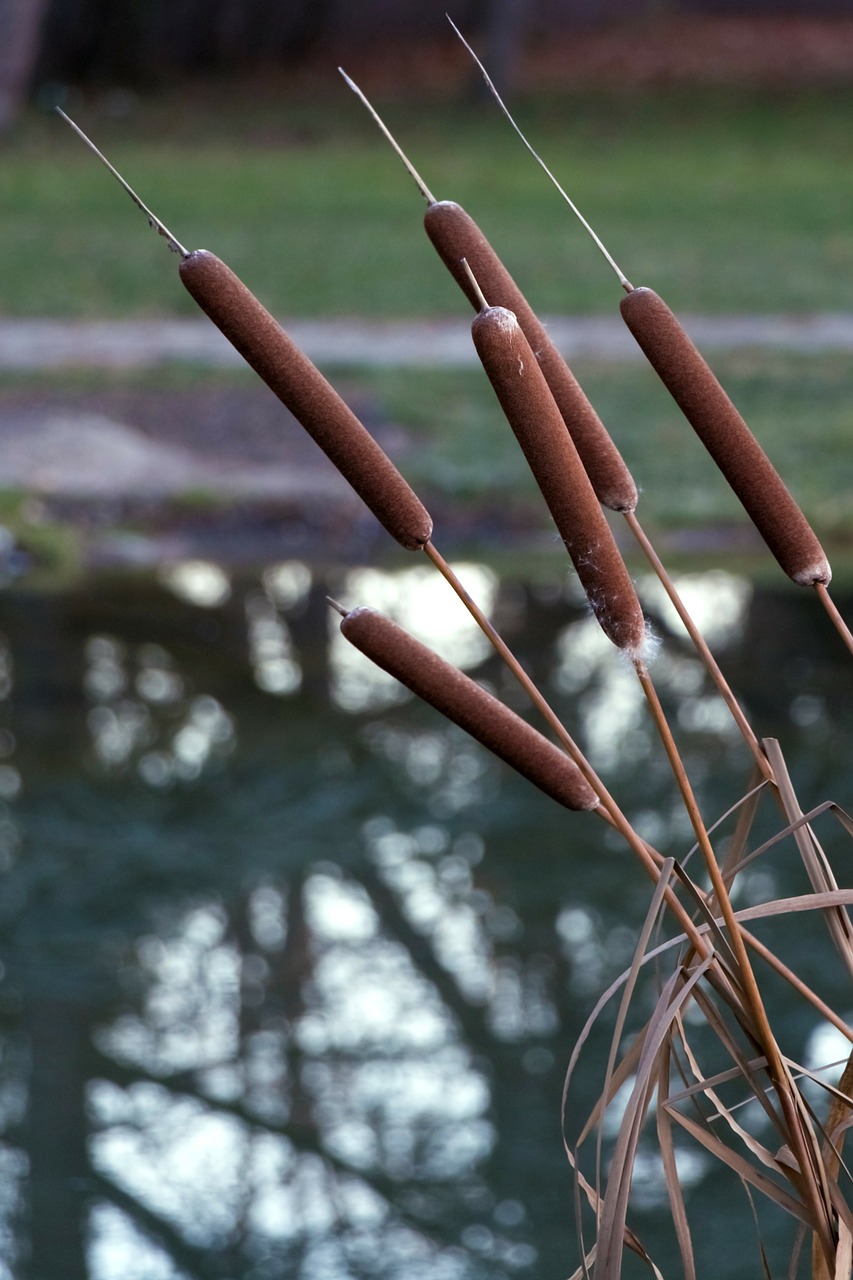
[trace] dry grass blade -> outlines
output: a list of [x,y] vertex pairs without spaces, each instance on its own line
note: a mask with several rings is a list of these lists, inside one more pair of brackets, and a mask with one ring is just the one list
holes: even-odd
[[[834,1189],[838,1194],[832,1198],[839,1215],[838,1243],[833,1280],[849,1280],[853,1258],[851,1254],[851,1219],[849,1209],[838,1188],[838,1174],[843,1165],[841,1151],[846,1131],[853,1123],[853,1103],[850,1096],[853,1091],[853,1054],[851,1054],[837,1088],[833,1092],[826,1124],[826,1135],[823,1153],[828,1173]],[[812,1252],[813,1280],[828,1280],[830,1273],[817,1241],[813,1240]]]
[[826,910],[853,905],[853,889],[837,889],[776,899],[770,902],[739,909],[736,913],[736,919],[740,922],[746,922],[805,911]]
[[826,812],[832,814],[849,835],[853,836],[853,819],[833,801],[826,801],[817,806],[767,839],[763,844],[742,857],[738,865],[739,870],[761,857],[772,848],[791,835],[795,835],[798,830],[813,823]]
[[[673,1119],[719,1162],[733,1170],[745,1181],[775,1203],[787,1213],[810,1229],[813,1225],[813,1220],[798,1197],[793,1196],[781,1183],[775,1181],[759,1170],[745,1157],[736,1152],[709,1130],[673,1108],[670,1113]],[[788,1171],[767,1152],[762,1164],[766,1163],[781,1176],[785,1176]]]
[[[596,1275],[618,1275],[617,1253],[621,1247],[631,1247],[625,1217],[630,1187],[630,1174],[645,1112],[656,1085],[658,1092],[658,1110],[665,1112],[657,1127],[676,1124],[749,1184],[812,1230],[815,1222],[813,1210],[804,1196],[798,1170],[785,1155],[776,1155],[737,1120],[731,1107],[725,1105],[716,1093],[719,1087],[739,1080],[747,1084],[751,1095],[764,1106],[785,1148],[789,1135],[789,1121],[774,1110],[767,1092],[766,1059],[743,1054],[694,974],[690,998],[697,999],[707,1025],[732,1057],[733,1067],[704,1077],[684,1035],[680,1013],[684,1003],[679,988],[686,985],[684,971],[678,970],[663,991],[656,1010],[611,1074],[573,1149],[567,1149],[579,1189],[600,1219]],[[586,1181],[579,1169],[580,1148],[595,1126],[600,1126],[607,1105],[633,1074],[635,1078],[631,1101],[625,1113],[604,1196]],[[622,988],[627,988],[620,1003],[617,1032],[624,1036],[625,1012],[642,966],[685,943],[683,937],[671,939],[646,952],[653,916],[650,911],[642,940],[631,965],[597,1002],[573,1051],[564,1089],[564,1121],[571,1078],[582,1047],[606,1004]],[[738,922],[805,910],[821,910],[853,900],[853,890],[838,890],[763,903],[736,912]],[[664,1064],[671,1058],[672,1035],[679,1034],[695,1082],[675,1092],[669,1092]],[[684,1116],[679,1107],[704,1098],[711,1104],[713,1116],[723,1121],[730,1136],[747,1150],[745,1155],[733,1149],[727,1141],[708,1127],[708,1118]],[[822,1174],[824,1203],[832,1203],[839,1218],[847,1214],[835,1180]],[[671,1193],[686,1270],[690,1267],[686,1215],[683,1223],[677,1206],[681,1194],[673,1187]],[[664,1128],[660,1145],[668,1180],[677,1176],[671,1137]],[[843,1090],[825,1086],[843,1107],[850,1104]],[[713,962],[707,958],[701,969],[707,977]],[[667,874],[678,872],[677,864],[666,863]],[[795,1065],[786,1061],[786,1071]]]
[[[768,1064],[765,1056],[755,1058],[747,1055],[741,1048],[719,1011],[703,992],[698,992],[696,999],[708,1026],[713,1032],[722,1047],[735,1064],[739,1077],[748,1087],[753,1098],[758,1101],[771,1125],[777,1130],[780,1140],[784,1142],[787,1137],[787,1129],[784,1121],[773,1106],[765,1075],[758,1072],[766,1072]],[[691,1051],[689,1042],[685,1036],[682,1043],[695,1079],[701,1081],[705,1077]],[[757,1038],[747,1019],[740,1023],[742,1030],[753,1044],[758,1044]]]
[[676,1237],[680,1253],[685,1280],[696,1280],[695,1262],[689,1225],[677,1167],[675,1148],[672,1135],[672,1125],[667,1109],[667,1104],[671,1075],[671,1053],[667,1045],[661,1055],[657,1084],[656,1124],[659,1149],[663,1166],[668,1198]]
[[[628,1227],[626,1231],[625,1244],[650,1270],[655,1280],[664,1280],[664,1276],[635,1234]],[[589,1269],[594,1266],[597,1256],[597,1245],[594,1244],[584,1256],[582,1263],[569,1278],[569,1280],[590,1280],[591,1273]]]
[[674,1022],[700,980],[713,962],[710,957],[701,962],[687,977],[680,971],[676,972],[667,983],[649,1025],[637,1070],[636,1079],[617,1138],[611,1163],[599,1230],[599,1260],[596,1280],[617,1280],[621,1273],[622,1243],[632,1179],[632,1172],[642,1127],[656,1084],[660,1052],[670,1034]]
[[[631,1003],[650,940],[658,924],[663,905],[664,893],[673,873],[674,859],[665,860],[637,942],[617,1014],[604,1076],[603,1099],[610,1099],[613,1095],[612,1078]],[[596,1148],[596,1187],[600,1192],[601,1180],[601,1163],[603,1132],[599,1124]]]
[[[853,1233],[844,1221],[839,1225],[839,1236],[833,1280],[849,1280],[853,1271]],[[819,1280],[819,1271],[814,1271],[815,1280]]]
[[697,838],[711,883],[713,896],[719,906],[734,955],[737,985],[743,997],[744,1022],[752,1027],[751,1033],[767,1058],[769,1073],[776,1088],[787,1124],[788,1138],[795,1153],[803,1181],[827,1252],[830,1246],[825,1200],[815,1166],[816,1141],[799,1104],[795,1088],[788,1076],[783,1058],[775,1039],[748,954],[745,940],[738,926],[725,883],[688,778],[649,674],[644,665],[635,660],[635,668],[667,755],[687,813]]
[[[765,747],[772,764],[783,809],[792,826],[792,831],[808,877],[816,892],[838,889],[838,885],[827,857],[816,837],[808,824],[800,824],[800,820],[804,817],[779,745],[775,739],[765,739]],[[839,908],[826,913],[826,923],[833,941],[849,972],[853,977],[853,924],[844,908]]]
[[[724,815],[724,819],[737,810],[738,815],[737,822],[722,864],[721,870],[725,882],[730,889],[744,858],[747,845],[758,811],[761,798],[766,789],[766,776],[763,782],[758,778],[753,778],[744,797]],[[765,764],[770,765],[764,755]]]
[[[764,1280],[773,1280],[764,1245],[762,1238],[760,1225],[755,1205],[755,1200],[748,1183],[740,1181],[744,1192],[756,1230]],[[794,1255],[795,1259],[802,1247],[801,1241],[805,1239],[805,1230],[801,1225],[798,1229],[798,1240],[795,1246]],[[796,1275],[796,1263],[792,1275]]]

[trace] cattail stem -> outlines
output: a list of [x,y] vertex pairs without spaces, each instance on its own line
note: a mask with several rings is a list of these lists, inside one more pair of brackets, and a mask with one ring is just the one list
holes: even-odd
[[825,583],[816,583],[815,588],[823,606],[849,652],[853,655],[853,635],[841,615],[837,607],[831,598]]
[[[652,882],[657,883],[664,860],[661,854],[642,840],[549,704],[500,635],[433,544],[429,542],[424,546],[424,551],[454,591],[503,661],[525,691],[599,798],[599,807],[593,811],[621,834]],[[847,1026],[770,951],[744,930],[745,940],[791,985],[849,1036]],[[708,941],[699,931],[669,885],[665,894],[667,906],[699,955],[709,955]],[[340,605],[330,601],[341,614],[346,612]]]
[[713,656],[704,638],[692,618],[670,576],[641,525],[635,512],[624,512],[625,520],[665,590],[705,667],[715,684],[764,778],[768,781],[773,782],[772,768],[724,675]]
[[428,540],[423,550],[453,590],[510,671],[525,691],[534,705],[549,725],[573,761],[584,774],[595,791],[600,795],[599,781],[586,758],[557,715],[483,611],[464,586],[452,568],[439,552],[432,542]]
[[[428,542],[423,549],[452,588],[531,700],[550,726],[599,799],[599,807],[595,812],[619,831],[653,883],[658,883],[663,857],[641,838],[539,690],[491,623],[432,543]],[[665,899],[679,926],[691,940],[694,949],[701,955],[709,954],[709,944],[696,927],[685,908],[668,885]]]
[[763,960],[799,995],[807,1001],[815,1011],[839,1031],[849,1042],[853,1045],[853,1029],[795,973],[780,960],[778,956],[752,933],[740,925],[741,932],[745,942],[750,949]]

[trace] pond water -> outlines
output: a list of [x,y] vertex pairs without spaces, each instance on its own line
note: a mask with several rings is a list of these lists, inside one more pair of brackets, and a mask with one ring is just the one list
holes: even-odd
[[[62,593],[33,590],[20,578],[0,595],[0,1279],[5,1280],[261,1280],[565,1278],[578,1263],[572,1181],[562,1142],[561,1093],[570,1050],[599,994],[629,961],[650,890],[622,844],[593,816],[568,814],[378,674],[339,637],[325,597],[384,608],[523,711],[525,701],[427,569],[382,572],[287,563],[232,577],[214,564],[182,563],[158,578],[99,577]],[[830,798],[849,805],[853,666],[811,594],[710,573],[682,584],[759,733],[780,737],[804,807]],[[531,585],[473,564],[460,569],[646,838],[681,857],[693,842],[633,677],[602,638],[558,570]],[[642,579],[644,599],[665,642],[653,670],[707,817],[716,818],[747,790],[748,756],[653,586]],[[681,1165],[701,1273],[733,1278],[761,1273],[754,1228],[739,1186],[697,1149],[683,1148]],[[662,1265],[675,1267],[664,1192],[648,1135],[631,1223]],[[845,1014],[853,1002],[817,922],[787,929],[788,957]],[[792,1056],[811,1063],[834,1048],[814,1016],[771,989],[772,1017]],[[790,840],[743,876],[745,898],[804,890]],[[609,1043],[610,1022],[592,1035],[568,1103],[567,1130],[593,1105]],[[819,828],[841,883],[849,883],[849,845],[829,818]],[[787,1262],[791,1231],[761,1210],[771,1265]]]

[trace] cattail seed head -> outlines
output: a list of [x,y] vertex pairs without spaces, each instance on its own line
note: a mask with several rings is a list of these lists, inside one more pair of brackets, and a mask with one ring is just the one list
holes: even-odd
[[426,211],[424,225],[430,239],[446,266],[475,308],[479,309],[478,298],[460,260],[466,259],[486,298],[492,306],[503,306],[514,313],[541,367],[600,502],[612,510],[633,511],[639,501],[636,486],[626,465],[600,418],[512,277],[478,226],[458,204],[450,201],[433,202]]
[[721,385],[668,306],[653,290],[643,287],[634,289],[621,300],[620,307],[625,322],[645,354],[731,486],[782,568],[795,582],[805,585],[830,582],[831,570],[821,544],[773,466]]
[[599,804],[598,798],[574,762],[526,722],[469,678],[383,615],[369,608],[359,607],[347,613],[341,623],[341,630],[346,639],[379,666],[435,708],[563,806],[572,810],[591,810]]
[[546,379],[514,314],[505,308],[492,306],[480,312],[473,322],[472,333],[476,349],[568,551],[598,622],[612,641],[635,657],[642,651],[646,636],[645,620],[631,580],[574,443],[565,426]]
[[180,278],[191,295],[242,356],[300,422],[391,535],[407,549],[421,549],[432,536],[432,519],[401,474],[337,393],[230,268],[210,252],[199,250],[188,255],[179,265]]

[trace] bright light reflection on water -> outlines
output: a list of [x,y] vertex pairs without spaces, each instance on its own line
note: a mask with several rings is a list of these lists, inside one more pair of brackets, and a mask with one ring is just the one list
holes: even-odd
[[228,576],[220,566],[211,562],[199,560],[189,560],[179,562],[161,571],[160,580],[164,586],[180,599],[201,608],[214,608],[226,602],[231,594],[231,588]]
[[[432,567],[424,565],[391,573],[372,568],[351,571],[346,576],[340,602],[347,609],[366,604],[384,613],[447,660],[465,670],[480,663],[489,651],[489,644],[474,621]],[[352,712],[374,709],[405,699],[407,694],[392,678],[375,666],[343,638],[338,627],[333,626],[330,655],[334,677],[333,694],[341,709]],[[488,616],[493,608],[497,585],[495,574],[483,565],[462,563],[452,566],[460,580]]]

